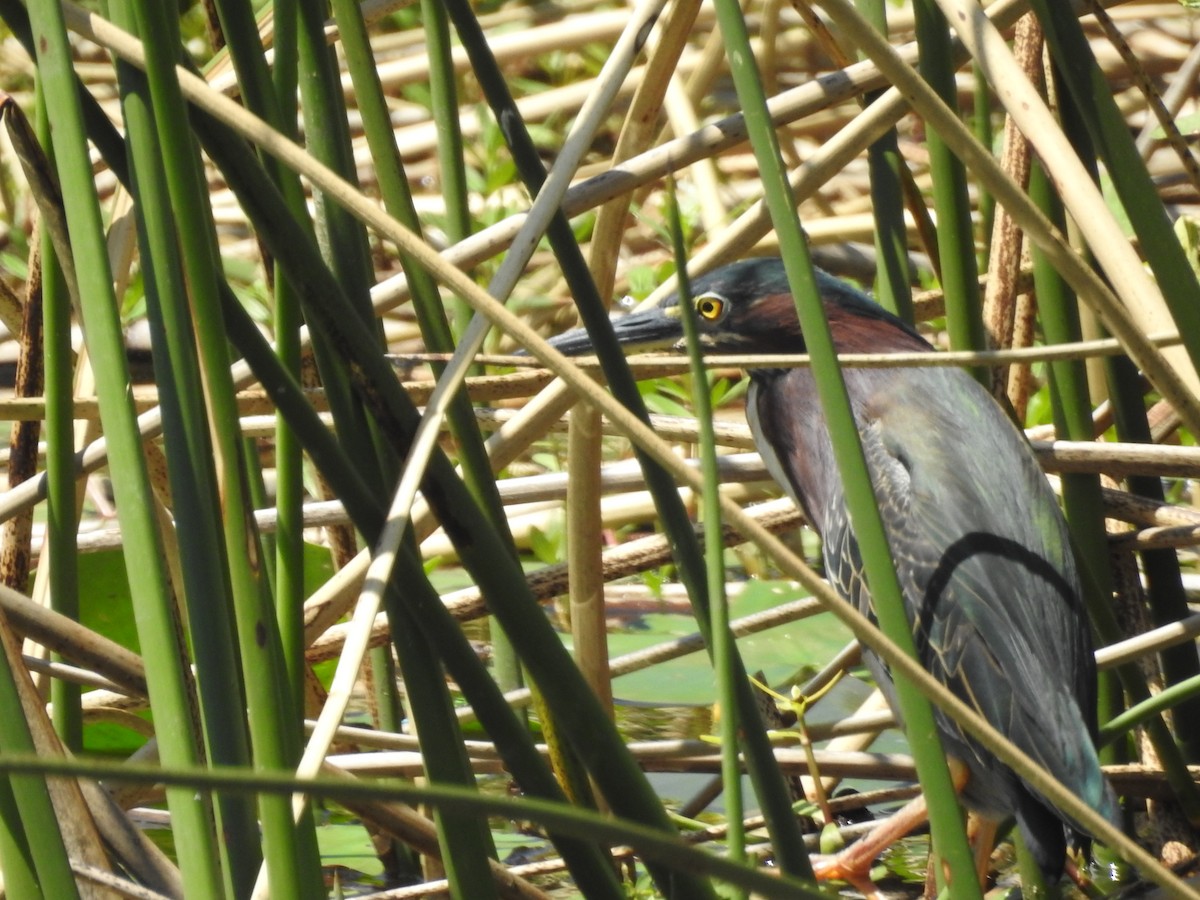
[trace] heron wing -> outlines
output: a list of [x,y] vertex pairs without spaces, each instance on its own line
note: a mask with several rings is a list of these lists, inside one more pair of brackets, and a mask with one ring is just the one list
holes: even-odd
[[[1014,743],[1099,809],[1107,807],[1107,792],[1092,747],[1094,728],[1094,662],[1068,535],[1056,502],[1024,439],[992,401],[970,378],[955,370],[924,370],[921,400],[903,403],[883,389],[861,410],[860,431],[921,660],[930,671]],[[844,513],[827,517],[825,534],[827,573],[839,592],[870,609],[857,543]],[[943,716],[942,730],[960,745],[951,752],[970,754],[980,771],[996,770],[993,757]],[[997,782],[982,803],[1006,803],[1004,786]]]

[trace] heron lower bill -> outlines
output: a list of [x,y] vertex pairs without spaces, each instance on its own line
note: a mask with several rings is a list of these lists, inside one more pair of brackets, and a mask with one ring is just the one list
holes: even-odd
[[[958,368],[846,368],[843,373],[922,665],[1030,757],[1112,823],[1120,821],[1116,799],[1101,771],[1095,748],[1096,671],[1078,569],[1061,509],[1023,435],[975,379]],[[873,619],[874,613],[832,443],[811,370],[804,368],[751,368],[747,413],[758,449],[775,480],[792,496],[822,539],[826,576],[837,593]],[[710,353],[767,354],[803,353],[807,350],[781,260],[765,258],[733,263],[694,280],[691,292],[703,348]],[[964,772],[961,796],[967,807],[992,824],[1015,818],[1039,867],[1054,882],[1063,872],[1068,836],[1077,827],[1030,785],[939,710],[936,721],[945,750]],[[817,282],[835,347],[839,353],[928,351],[932,348],[915,330],[846,283],[818,271]],[[678,294],[648,310],[613,320],[618,341],[625,347],[683,349]],[[863,657],[895,711],[895,689],[886,666],[868,648]],[[570,356],[587,353],[593,346],[586,332],[577,329],[551,341]]]

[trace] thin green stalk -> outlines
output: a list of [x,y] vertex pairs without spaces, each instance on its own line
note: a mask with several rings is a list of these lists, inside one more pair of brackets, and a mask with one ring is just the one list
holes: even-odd
[[[877,507],[859,437],[813,275],[811,260],[800,226],[751,49],[745,23],[736,0],[717,0],[717,13],[734,80],[764,184],[764,194],[780,240],[781,252],[797,302],[797,309],[810,354],[822,407],[829,423],[854,531],[858,540],[879,621],[884,633],[912,658],[917,657],[883,523]],[[927,800],[935,852],[949,869],[949,876],[939,864],[936,869],[939,884],[953,883],[959,896],[980,896],[959,807],[929,703],[906,678],[898,678],[895,685],[901,713],[905,721],[916,766]]]
[[[41,563],[49,566],[51,606],[54,610],[78,619],[79,601],[77,539],[80,510],[79,489],[75,476],[74,368],[75,356],[71,341],[72,323],[71,296],[43,221],[35,239],[41,242],[41,279],[45,373],[46,418],[45,422],[47,487],[46,522],[46,545],[50,552],[42,554]],[[81,748],[82,722],[79,688],[57,678],[51,684],[51,697],[56,730],[67,746],[76,752]],[[50,147],[50,130],[43,104],[39,101],[38,136],[44,147]],[[80,740],[69,740],[75,734]]]
[[395,733],[403,732],[404,711],[401,704],[400,695],[394,688],[397,676],[396,668],[391,651],[387,646],[373,647],[368,658],[371,668],[374,706],[376,711],[375,726],[380,731]]
[[382,526],[385,513],[380,495],[352,465],[344,447],[321,420],[295,376],[285,367],[228,285],[223,285],[221,298],[224,324],[231,344],[249,365],[256,378],[272,396],[278,414],[287,420],[315,467],[328,482],[333,493],[340,499],[356,528],[370,541]]
[[[874,295],[881,304],[909,323],[914,321],[910,280],[904,194],[901,174],[905,163],[899,151],[896,129],[892,128],[868,148],[868,160],[877,261]],[[880,33],[887,34],[887,15],[884,0],[855,0],[864,15]],[[875,91],[867,94],[865,98],[869,104],[885,92]]]
[[[287,682],[290,686],[291,702],[294,709],[304,710],[304,690],[307,668],[304,661],[305,644],[303,610],[305,595],[305,547],[303,517],[304,493],[304,464],[301,445],[285,422],[279,420],[275,432],[275,505],[277,513],[276,528],[270,539],[263,535],[264,567],[268,589],[272,591]],[[301,354],[299,305],[290,288],[276,282],[274,331],[277,354],[290,371],[299,373],[301,365]],[[255,451],[257,445],[248,441],[244,450]],[[253,465],[256,457],[247,454],[247,465]]]
[[[429,81],[432,118],[437,129],[437,154],[440,185],[446,211],[444,227],[449,244],[457,244],[471,234],[472,227],[465,164],[466,155],[463,144],[448,16],[444,6],[437,0],[421,0],[421,15],[426,37],[425,47],[429,62]],[[471,317],[470,307],[460,298],[451,298],[451,308],[455,334],[462,335]]]
[[[303,710],[307,672],[304,656],[305,549],[303,520],[304,466],[301,443],[281,416],[277,421],[275,436],[275,501],[278,517],[273,543],[275,557],[274,600],[285,664],[296,710]],[[295,98],[297,93],[299,64],[298,41],[298,10],[296,0],[273,0],[273,34],[271,74],[278,111],[274,125],[293,137],[297,134]],[[288,370],[299,376],[302,364],[301,328],[303,319],[298,296],[280,268],[275,266],[273,335],[277,353]],[[275,177],[289,194],[293,209],[306,213],[307,207],[295,173],[284,170],[272,160],[263,159],[267,167],[276,166]],[[257,42],[243,50],[257,63],[255,77],[262,78],[261,55]],[[264,547],[269,553],[272,545],[264,537]]]
[[[69,858],[45,778],[34,774],[10,774],[0,789],[13,800],[1,808],[6,836],[0,847],[10,856],[2,860],[7,865],[11,860],[16,870],[19,884],[35,878],[44,897],[79,897]],[[19,645],[5,616],[0,615],[0,627],[4,632],[0,649],[0,719],[6,723],[0,735],[0,753],[35,754],[36,750],[23,709],[15,678],[28,678],[28,674],[14,669],[11,660],[20,658]]]
[[909,266],[907,234],[901,168],[905,163],[899,152],[896,131],[892,129],[870,147],[868,153],[873,215],[876,223],[875,245],[878,261],[874,290],[875,295],[884,306],[906,321],[914,322]]
[[1022,896],[1036,897],[1040,900],[1059,900],[1061,894],[1056,883],[1052,885],[1047,884],[1045,876],[1031,853],[1025,840],[1019,829],[1014,829],[1011,836],[1016,849]]
[[[281,80],[278,91],[266,63],[252,5],[234,0],[215,0],[214,4],[228,56],[237,77],[239,93],[245,106],[286,134],[294,134],[295,117],[293,108],[295,93],[286,94],[289,56],[284,56],[278,76]],[[277,20],[276,38],[283,41],[282,50],[287,54],[295,54],[295,2],[284,3],[275,3],[277,17],[282,6],[283,21]],[[285,115],[284,109],[293,111]],[[289,120],[293,127],[286,127]]]
[[1104,723],[1099,732],[1099,743],[1108,744],[1148,721],[1159,718],[1164,711],[1175,709],[1177,719],[1181,714],[1179,710],[1195,702],[1200,695],[1200,675],[1194,675],[1184,680],[1170,683],[1160,691],[1126,710],[1121,714]]
[[669,215],[676,265],[680,303],[693,389],[693,406],[698,425],[701,470],[706,487],[702,499],[705,527],[705,556],[710,607],[711,654],[716,677],[716,698],[722,713],[720,724],[721,768],[726,818],[728,856],[737,863],[745,860],[745,832],[743,823],[742,770],[740,759],[738,701],[735,679],[737,672],[736,641],[730,629],[728,599],[725,588],[724,543],[721,527],[720,478],[717,463],[709,378],[702,355],[696,312],[693,306],[681,220],[673,182],[668,183]]
[[[1064,497],[1075,538],[1083,550],[1082,562],[1092,568],[1094,577],[1103,587],[1105,597],[1111,593],[1111,577],[1107,564],[1107,539],[1103,527],[1103,508],[1100,500],[1098,475],[1064,475]],[[1086,369],[1079,360],[1059,360],[1048,363],[1054,416],[1058,434],[1068,441],[1092,441],[1094,437]],[[1082,341],[1082,332],[1075,296],[1037,247],[1031,249],[1034,265],[1034,280],[1045,339],[1051,345]],[[1035,162],[1031,169],[1028,194],[1052,220],[1064,225],[1062,207],[1053,191],[1043,168]]]
[[[275,432],[275,502],[277,513],[276,529],[271,543],[264,541],[264,554],[274,549],[274,603],[293,708],[303,711],[306,673],[303,604],[305,597],[305,552],[303,508],[305,490],[302,445],[284,419],[278,418]],[[273,333],[277,353],[283,365],[298,378],[302,365],[301,326],[302,320],[299,298],[280,270],[275,280]]]
[[[96,373],[101,417],[110,450],[110,469],[125,548],[133,605],[147,669],[161,757],[167,764],[194,767],[199,757],[197,738],[193,726],[188,678],[154,514],[154,502],[146,470],[131,397],[122,330],[115,298],[72,63],[72,57],[60,6],[38,3],[29,9],[39,69],[44,80],[47,111],[54,123],[55,153],[72,245],[85,337]],[[192,791],[172,787],[167,793],[178,845],[190,848],[180,861],[184,879],[197,897],[217,897],[222,894],[208,803],[197,803]]]
[[[1094,622],[1107,623],[1112,620],[1111,601],[1113,586],[1097,477],[1077,474],[1063,480],[1063,504],[1075,542],[1082,552],[1077,555],[1081,565],[1088,570],[1085,598]],[[1078,339],[1083,332],[1074,294],[1065,285],[1060,275],[1037,248],[1030,249],[1044,325],[1049,343]],[[1057,428],[1079,440],[1092,440],[1093,432],[1086,367],[1061,363],[1049,369],[1052,406]],[[1062,125],[1094,181],[1099,179],[1095,153],[1075,105],[1066,94],[1060,103]],[[1043,166],[1035,161],[1031,167],[1028,190],[1030,197],[1063,232],[1066,228],[1063,199],[1052,189]],[[1101,723],[1119,714],[1124,707],[1120,678],[1133,676],[1128,666],[1125,675],[1101,672],[1097,680],[1097,718]],[[1129,753],[1126,747],[1110,746],[1100,749],[1100,759],[1106,763],[1128,763]]]
[[[272,120],[286,134],[295,136],[297,132],[297,109],[294,103],[298,88],[299,58],[298,39],[299,19],[298,0],[272,0],[272,44],[273,58],[270,69],[279,116],[278,121]],[[255,79],[260,78],[262,70],[259,66],[262,51],[248,46],[244,49],[252,54],[256,69]]]
[[[974,85],[974,108],[973,123],[975,136],[982,146],[992,148],[995,138],[991,113],[991,93],[986,78],[976,63],[972,70]],[[979,186],[978,207],[979,216],[977,270],[985,270],[990,256],[990,246],[995,216],[995,196],[983,186]]]
[[21,819],[20,808],[12,789],[12,777],[6,776],[0,780],[0,869],[4,874],[6,893],[15,898],[38,900],[43,896],[39,885],[31,852]]
[[[947,327],[952,350],[982,349],[987,346],[983,320],[974,242],[974,231],[965,167],[934,128],[926,131],[926,141],[930,159],[941,271],[940,278],[946,300]],[[953,48],[945,18],[933,0],[914,0],[917,39],[920,46],[919,72],[949,107],[957,109]],[[984,367],[973,367],[971,373],[985,386],[990,385],[990,375]]]

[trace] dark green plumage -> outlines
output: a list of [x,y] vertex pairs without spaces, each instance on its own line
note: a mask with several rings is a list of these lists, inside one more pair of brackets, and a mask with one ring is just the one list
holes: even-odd
[[[844,374],[923,665],[967,703],[1099,812],[1115,822],[1119,812],[1094,751],[1096,678],[1089,630],[1067,529],[1054,497],[1023,436],[977,382],[956,367],[846,369]],[[837,592],[873,616],[829,435],[809,369],[752,369],[747,411],[758,447],[774,477],[796,499],[823,540],[827,576]],[[706,350],[727,353],[799,353],[806,349],[780,259],[755,259],[732,264],[695,280],[691,286]],[[1067,820],[950,720],[939,714],[938,723],[948,753],[966,763],[971,775],[963,797],[972,808],[995,820],[1015,814],[1040,865],[1053,878],[1063,870]],[[819,271],[817,280],[838,352],[899,352],[931,349],[915,331],[849,285]],[[675,295],[652,310],[615,320],[619,341],[641,347],[683,346]],[[586,334],[577,330],[553,341],[563,352],[579,354],[591,348]],[[866,660],[895,708],[892,683],[880,660],[868,652]]]

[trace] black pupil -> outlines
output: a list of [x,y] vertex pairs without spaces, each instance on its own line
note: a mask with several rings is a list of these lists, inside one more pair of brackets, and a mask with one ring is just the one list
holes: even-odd
[[718,301],[710,298],[702,300],[700,310],[702,315],[710,318],[716,316],[720,308]]

